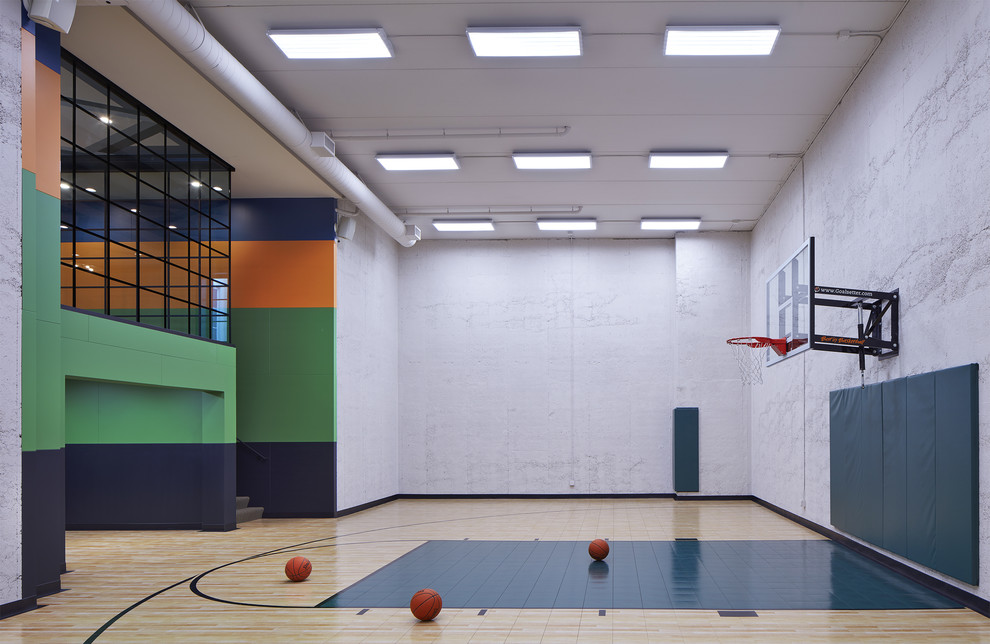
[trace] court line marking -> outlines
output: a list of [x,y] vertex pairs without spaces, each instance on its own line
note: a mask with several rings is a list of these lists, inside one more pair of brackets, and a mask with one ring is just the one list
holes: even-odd
[[190,590],[201,597],[222,603],[262,607],[283,608],[316,608],[307,606],[272,606],[249,604],[245,604],[214,598],[199,591],[195,587],[197,582],[210,573],[235,564],[274,554],[289,552],[296,548],[326,541],[334,541],[343,538],[387,530],[454,522],[527,515],[557,513],[590,508],[567,508],[558,510],[546,510],[527,512],[519,512],[439,520],[376,528],[340,535],[311,540],[275,549],[251,556],[219,566],[198,575],[178,582],[149,595],[126,608],[105,623],[86,640],[83,644],[90,644],[119,619],[135,608],[161,594],[185,582],[190,582]]

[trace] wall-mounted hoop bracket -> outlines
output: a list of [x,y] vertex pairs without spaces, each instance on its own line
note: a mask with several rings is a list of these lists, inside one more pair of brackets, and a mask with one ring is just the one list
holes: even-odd
[[[899,355],[899,289],[888,292],[849,288],[840,288],[815,285],[811,297],[811,325],[810,349],[817,350],[850,353],[873,356],[883,359]],[[817,307],[847,308],[857,310],[860,316],[856,338],[819,333],[814,323],[814,312]],[[884,318],[889,320],[887,337],[884,336]],[[868,317],[864,323],[862,317],[864,313],[868,313]]]

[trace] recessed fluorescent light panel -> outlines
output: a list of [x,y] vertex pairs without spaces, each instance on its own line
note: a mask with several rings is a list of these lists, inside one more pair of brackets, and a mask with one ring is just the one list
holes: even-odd
[[592,219],[571,220],[555,219],[539,219],[537,222],[539,229],[543,231],[581,231],[596,230],[597,226],[596,220]]
[[656,152],[650,154],[649,167],[653,169],[716,169],[723,168],[728,158],[728,153],[672,153]]
[[273,30],[268,31],[268,35],[289,59],[345,59],[390,58],[394,55],[391,45],[382,29],[368,28],[370,29],[319,29]]
[[645,218],[641,220],[641,230],[657,230],[666,231],[689,230],[697,230],[700,226],[700,219],[671,219],[649,218]]
[[489,232],[494,231],[493,220],[434,220],[433,225],[435,229],[441,232]]
[[580,28],[575,27],[546,27],[542,28],[467,28],[467,35],[476,56],[481,57],[547,57],[580,56],[582,52]]
[[694,26],[690,27],[667,27],[665,32],[664,55],[696,56],[750,56],[770,54],[781,31],[779,26],[746,26],[732,27],[728,26],[710,27]]
[[591,153],[514,153],[512,157],[517,169],[525,170],[554,169],[591,169]]
[[413,155],[380,155],[376,156],[377,161],[388,171],[416,171],[439,170],[459,170],[459,164],[454,154],[415,154]]

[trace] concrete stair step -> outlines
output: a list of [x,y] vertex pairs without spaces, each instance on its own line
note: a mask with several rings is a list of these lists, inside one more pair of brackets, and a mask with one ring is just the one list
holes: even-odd
[[240,509],[247,508],[249,504],[250,496],[236,496],[236,509]]
[[236,524],[240,524],[262,518],[264,507],[245,507],[236,509]]

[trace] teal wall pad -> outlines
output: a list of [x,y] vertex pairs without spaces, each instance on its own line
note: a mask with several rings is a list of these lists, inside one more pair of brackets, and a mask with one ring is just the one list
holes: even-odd
[[694,407],[680,407],[674,409],[673,418],[673,484],[675,492],[699,492],[699,409]]
[[935,429],[933,408],[934,402],[934,375],[930,373],[910,377],[906,379],[907,396],[905,409],[906,469],[910,474],[906,483],[906,496],[911,500],[906,517],[907,558],[930,567],[934,566],[935,533],[935,502],[934,435]]
[[899,379],[882,383],[883,424],[882,433],[883,455],[883,546],[892,552],[907,557],[907,514],[909,505],[907,491],[908,479],[906,429],[906,379]]
[[933,567],[957,578],[976,585],[978,578],[978,451],[978,372],[975,364],[968,367],[935,372],[935,469],[936,475],[935,498],[936,511],[935,524],[935,562]]
[[914,376],[865,387],[830,392],[831,520],[835,528],[970,584],[978,584],[978,366],[974,364]]

